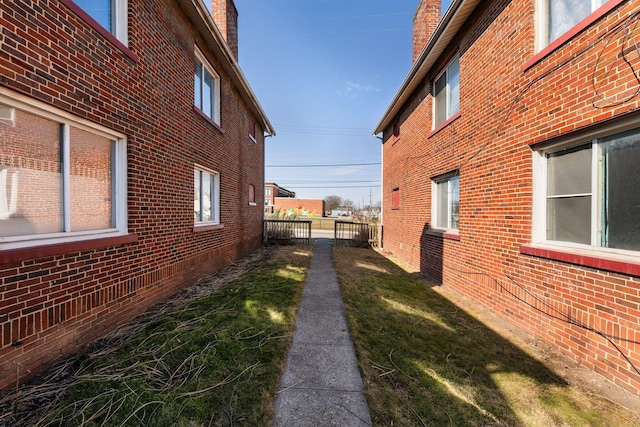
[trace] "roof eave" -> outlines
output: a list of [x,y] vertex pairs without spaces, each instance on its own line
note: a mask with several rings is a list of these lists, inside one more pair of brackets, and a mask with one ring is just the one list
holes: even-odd
[[265,133],[270,136],[275,136],[275,131],[252,89],[251,88],[234,55],[231,51],[202,0],[178,0],[179,4],[194,24],[194,28],[196,28],[211,50],[221,61],[223,67],[230,77],[239,92],[241,97],[247,102],[252,112],[261,122]]
[[454,0],[449,7],[410,70],[373,133],[375,136],[389,127],[392,121],[417,87],[430,70],[471,14],[481,0]]

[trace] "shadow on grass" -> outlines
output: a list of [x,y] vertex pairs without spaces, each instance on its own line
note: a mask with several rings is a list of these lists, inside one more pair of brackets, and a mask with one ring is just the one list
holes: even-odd
[[628,419],[616,414],[617,407],[579,393],[569,387],[564,380],[547,367],[433,290],[434,284],[405,272],[384,257],[370,250],[335,247],[334,258],[343,294],[350,331],[358,356],[374,425],[485,426],[530,426],[591,426],[630,425]]

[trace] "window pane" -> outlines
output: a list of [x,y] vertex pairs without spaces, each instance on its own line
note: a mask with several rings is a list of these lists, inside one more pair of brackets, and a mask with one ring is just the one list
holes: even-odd
[[63,231],[62,202],[62,185],[60,139],[60,124],[23,112],[16,110],[14,122],[0,122],[0,236],[15,236],[59,232]]
[[202,212],[201,217],[203,221],[207,221],[211,219],[211,215],[212,185],[212,178],[210,174],[206,172],[202,172],[202,189],[201,187],[202,195]]
[[194,85],[194,105],[202,111],[202,65],[197,59],[195,62]]
[[251,203],[255,203],[255,189],[254,185],[249,184],[249,202]]
[[445,72],[440,78],[435,81],[434,86],[434,121],[435,126],[437,126],[446,120],[446,74]]
[[75,3],[102,26],[110,32],[114,33],[112,26],[112,0],[74,0]]
[[591,144],[588,144],[548,155],[547,168],[547,195],[551,196],[583,194],[591,194],[591,175],[592,153]]
[[640,131],[634,131],[604,139],[603,154],[603,221],[602,246],[621,249],[640,250]]
[[71,231],[82,231],[108,229],[114,227],[112,180],[113,164],[112,153],[115,142],[107,138],[71,126],[70,131],[70,209]]
[[448,109],[446,118],[448,119],[459,111],[460,105],[459,71],[459,58],[456,58],[451,64],[447,70],[447,74],[449,89]]
[[201,220],[200,197],[200,192],[201,172],[197,170],[194,170],[194,218],[197,222]]
[[591,196],[585,196],[581,197],[576,197],[553,199],[547,200],[547,239],[551,240],[571,242],[585,244],[591,244]]
[[448,186],[446,181],[437,183],[437,209],[436,228],[448,228]]
[[576,25],[591,13],[591,0],[549,0],[549,43],[555,40]]
[[203,97],[203,101],[202,110],[208,117],[212,118],[212,108],[213,96],[214,84],[212,75],[206,70],[203,70],[204,76]]
[[454,229],[458,229],[459,217],[459,190],[460,192],[459,183],[459,176],[451,178],[449,182],[449,200],[451,208],[450,209],[450,223],[449,228]]

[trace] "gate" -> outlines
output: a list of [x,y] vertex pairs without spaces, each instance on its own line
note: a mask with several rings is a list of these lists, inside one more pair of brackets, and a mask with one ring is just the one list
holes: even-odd
[[263,220],[263,243],[266,246],[302,244],[311,245],[311,221],[289,220]]
[[341,221],[336,221],[334,228],[334,237],[336,245],[340,245],[369,248],[370,247],[380,247],[380,226],[377,224],[361,223]]

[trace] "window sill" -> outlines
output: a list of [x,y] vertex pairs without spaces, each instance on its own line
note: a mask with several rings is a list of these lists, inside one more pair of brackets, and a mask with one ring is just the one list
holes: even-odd
[[250,140],[255,144],[256,142],[257,144],[257,141],[254,135],[250,134],[249,135]]
[[461,117],[461,113],[459,112],[458,112],[448,119],[442,123],[437,127],[429,133],[427,135],[427,139],[430,138],[441,131],[443,129],[456,120]]
[[208,225],[195,225],[193,228],[193,232],[203,232],[222,229],[224,228],[224,224],[212,224]]
[[222,134],[226,133],[225,132],[220,125],[204,113],[204,112],[194,105],[193,109],[202,117],[213,126]]
[[399,211],[400,209],[400,207],[391,207],[391,210],[394,211]]
[[132,60],[137,63],[139,60],[138,56],[112,34],[96,21],[74,2],[70,0],[61,0],[61,2],[81,18],[95,30],[112,43],[114,46],[120,50]]
[[66,254],[72,252],[76,252],[99,249],[111,246],[117,246],[137,242],[139,237],[135,234],[122,235],[107,237],[100,237],[69,242],[46,244],[36,246],[4,250],[0,250],[0,264],[21,262],[36,259]]
[[432,236],[440,237],[443,239],[456,241],[460,241],[461,239],[459,233],[453,232],[452,231],[440,230],[429,229],[424,232],[424,234]]
[[399,137],[401,136],[396,136],[398,137],[393,137],[392,142],[392,146],[399,142],[401,138]]
[[568,249],[535,245],[524,245],[519,248],[521,254],[544,258],[557,261],[588,267],[619,273],[636,276],[640,276],[640,261],[625,260],[618,257],[614,258],[612,255],[598,254],[593,254],[587,251],[579,251],[581,250],[572,251]]
[[249,206],[257,206],[257,203],[253,202],[249,202]]
[[595,22],[604,16],[625,0],[610,0],[588,16],[575,26],[543,49],[522,65],[523,71],[526,71],[568,42]]

